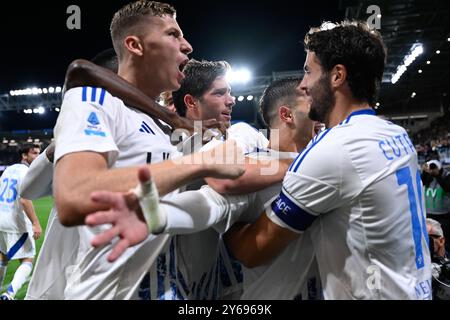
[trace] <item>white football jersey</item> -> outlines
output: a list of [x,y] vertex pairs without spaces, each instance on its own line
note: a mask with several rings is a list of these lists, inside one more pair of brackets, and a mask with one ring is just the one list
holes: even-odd
[[431,299],[431,272],[422,188],[419,172],[417,168],[417,154],[405,130],[398,126],[376,117],[371,109],[355,111],[340,124],[319,134],[292,164],[283,182],[283,188],[279,196],[273,203],[267,216],[275,223],[300,234],[311,227],[310,234],[314,245],[325,299]]
[[[156,263],[152,265],[150,272],[146,275],[140,286],[137,296],[142,299],[174,300],[185,299],[216,299],[228,295],[241,288],[242,282],[242,274],[240,264],[230,259],[219,234],[213,228],[197,233],[173,236],[167,249],[158,258]],[[246,123],[237,123],[228,128],[228,138],[236,140],[237,144],[242,148],[244,153],[257,147],[262,148],[267,146],[268,142],[264,135]],[[185,153],[191,153],[193,148],[188,144],[201,145],[201,137],[195,144],[195,138],[189,137],[190,141],[184,141],[183,148]],[[224,141],[219,139],[213,139],[199,150],[201,151],[209,150]],[[224,228],[231,223],[232,215],[230,219],[223,222],[221,227],[215,229]]]
[[[321,292],[320,279],[318,275],[317,263],[314,258],[314,250],[309,232],[307,231],[294,241],[279,255],[269,263],[265,265],[253,268],[247,268],[242,265],[243,279],[243,293],[240,299],[249,300],[315,300],[321,298]],[[278,183],[255,193],[249,195],[249,208],[239,217],[239,221],[252,222],[256,221],[263,210],[270,209],[270,205],[280,192],[282,183]],[[279,152],[268,149],[266,150],[258,150],[249,154],[249,157],[260,159],[295,159],[298,153]]]
[[[227,130],[227,140],[235,140],[237,144],[242,150],[245,155],[257,149],[262,149],[266,148],[269,142],[262,132],[259,131],[250,125],[244,122],[239,122],[230,126]],[[210,149],[216,146],[224,141],[222,136],[220,137],[223,139],[214,138],[202,147],[199,151],[205,151]]]
[[[66,154],[83,151],[89,151],[107,154],[108,168],[135,166],[158,162],[180,156],[175,147],[171,145],[169,138],[154,121],[151,117],[137,110],[126,107],[122,101],[100,88],[84,87],[72,89],[66,92],[58,119],[55,128],[56,149],[55,154],[55,163]],[[136,287],[158,254],[167,243],[168,235],[149,236],[147,240],[140,244],[128,249],[115,263],[108,263],[107,258],[112,246],[108,245],[97,249],[90,247],[90,241],[97,232],[104,230],[103,226],[92,228],[83,226],[77,227],[79,234],[79,245],[77,261],[68,279],[65,294],[65,299],[118,299],[129,298],[132,292],[130,288]]]
[[28,166],[24,164],[15,164],[6,168],[6,169],[0,178],[1,182],[0,191],[0,231],[14,233],[23,233],[30,232],[31,228],[31,222],[25,213],[22,206],[19,201],[20,199],[18,189],[28,169]]

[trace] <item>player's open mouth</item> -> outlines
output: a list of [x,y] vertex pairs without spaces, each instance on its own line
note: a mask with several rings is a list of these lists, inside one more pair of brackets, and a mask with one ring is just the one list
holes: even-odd
[[183,71],[189,60],[187,59],[183,61],[179,66],[179,71],[182,72],[183,72]]

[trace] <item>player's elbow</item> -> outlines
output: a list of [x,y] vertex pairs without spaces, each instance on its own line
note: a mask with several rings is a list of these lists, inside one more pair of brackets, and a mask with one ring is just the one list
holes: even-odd
[[74,200],[75,197],[71,198],[59,192],[55,192],[55,204],[57,211],[59,220],[62,225],[67,226],[74,226],[80,224],[80,207],[78,201]]
[[87,60],[81,59],[77,59],[72,62],[69,66],[66,73],[66,80],[65,82],[67,90],[80,85],[79,81],[88,71],[89,73],[89,63]]
[[237,180],[221,179],[207,178],[206,181],[211,188],[217,192],[221,194],[231,194],[236,193],[236,191],[238,184],[236,181]]

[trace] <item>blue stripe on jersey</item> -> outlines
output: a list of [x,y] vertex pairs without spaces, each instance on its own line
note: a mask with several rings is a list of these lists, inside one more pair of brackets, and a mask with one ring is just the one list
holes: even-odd
[[102,105],[103,105],[105,97],[106,91],[105,89],[101,89],[99,104]]
[[142,127],[145,128],[150,131],[150,132],[147,131],[148,133],[152,132],[151,133],[155,135],[155,133],[149,125],[144,121],[142,123]]
[[308,149],[301,153],[291,165],[288,171],[296,172],[306,156],[309,152],[315,146],[329,133],[331,129],[328,129],[324,131],[322,136],[315,141]]
[[87,87],[82,87],[82,101],[85,102],[87,101]]
[[96,102],[96,92],[97,88],[96,87],[92,87],[91,98],[91,102]]
[[167,272],[166,262],[166,258],[165,253],[163,253],[158,256],[157,263],[157,287],[157,299],[160,300],[165,300],[165,279]]
[[361,110],[355,111],[348,116],[346,120],[343,121],[343,123],[347,124],[353,116],[358,115],[374,115],[376,114],[374,110],[372,109],[363,109]]
[[[288,171],[296,172],[298,169],[303,160],[312,148],[320,142],[331,129],[331,127],[323,132],[322,136],[315,138],[313,138],[313,142],[311,146],[300,154],[294,161],[291,165]],[[350,119],[354,116],[359,115],[375,115],[375,111],[372,109],[364,109],[353,112],[349,115],[345,120],[338,124],[340,125],[349,123]]]
[[[418,195],[419,203],[421,211],[422,223],[422,229],[423,235],[427,235],[428,234],[426,226],[426,221],[425,217],[426,215],[424,212],[424,208],[422,198],[422,186],[421,175],[419,170],[417,170],[416,177],[416,185],[418,188]],[[425,236],[427,247],[429,247],[429,237]]]
[[28,233],[24,233],[19,239],[10,249],[7,253],[6,255],[9,261],[10,260],[13,258],[13,257],[20,249],[24,244],[28,237]]
[[151,300],[150,274],[148,271],[141,282],[138,293],[139,298],[143,300]]
[[301,231],[305,230],[313,223],[317,216],[309,213],[301,208],[297,205],[290,199],[286,196],[282,190],[280,194],[276,200],[274,200],[271,206],[272,210],[276,215],[280,219],[289,226],[296,230]]
[[181,297],[181,293],[178,291],[176,283],[175,261],[174,247],[174,244],[173,237],[171,240],[169,252],[170,256],[169,265],[169,276],[170,290],[172,294],[172,298],[173,300],[177,300]]

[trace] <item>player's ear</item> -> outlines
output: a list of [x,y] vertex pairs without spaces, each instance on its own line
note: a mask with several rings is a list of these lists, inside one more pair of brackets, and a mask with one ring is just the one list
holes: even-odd
[[290,124],[294,123],[293,114],[291,110],[288,106],[283,106],[279,107],[279,114],[278,112],[279,118],[280,120],[285,123]]
[[331,86],[334,88],[339,87],[344,84],[347,78],[347,71],[345,66],[341,64],[336,64],[330,72],[331,76]]
[[190,111],[195,113],[198,112],[198,108],[197,99],[193,96],[189,94],[186,94],[183,99],[185,105],[187,109],[187,111],[190,110]]
[[127,36],[124,40],[124,45],[126,50],[130,52],[132,54],[139,56],[143,56],[143,47],[139,38],[135,36]]

